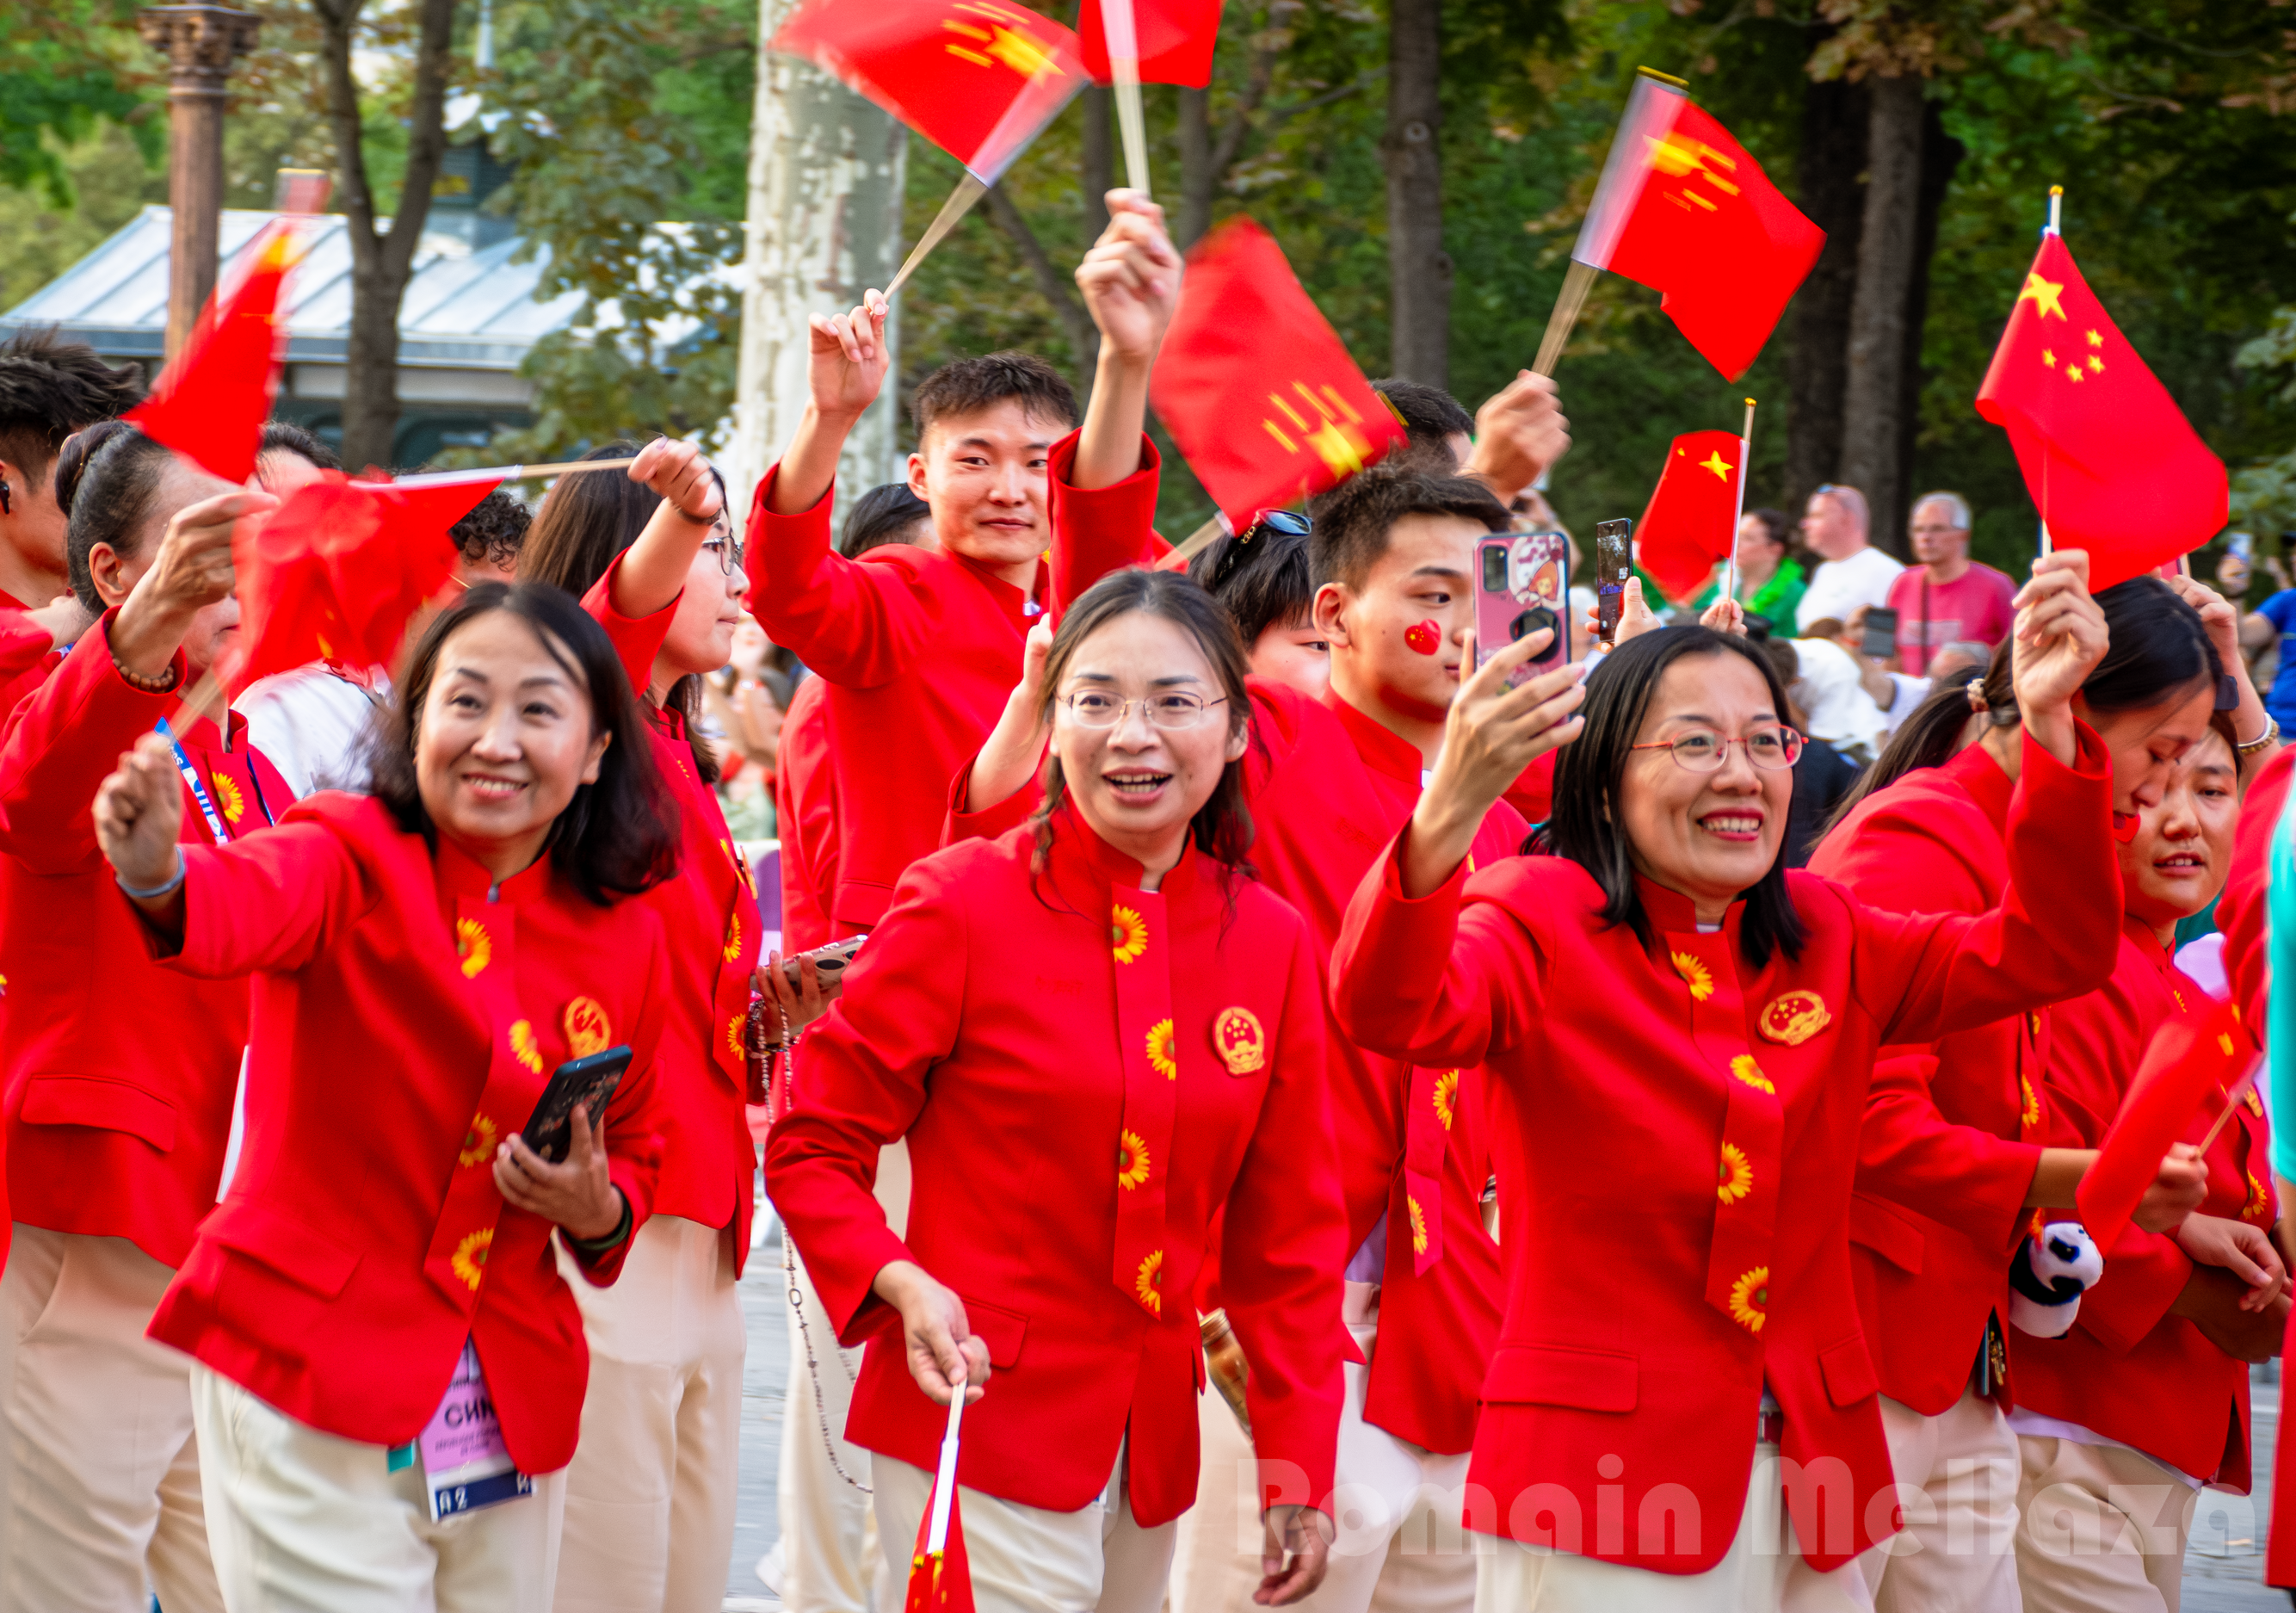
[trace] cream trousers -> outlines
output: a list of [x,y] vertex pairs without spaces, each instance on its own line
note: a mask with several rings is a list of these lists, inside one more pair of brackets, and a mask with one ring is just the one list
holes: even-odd
[[2173,1470],[2132,1450],[2022,1435],[2017,1560],[2025,1609],[2038,1613],[2178,1613],[2187,1531],[2203,1496]]
[[1903,1514],[1903,1531],[1886,1543],[1874,1566],[1876,1613],[1926,1613],[1947,1608],[1960,1613],[2021,1613],[2015,1543],[2020,1462],[2018,1438],[1994,1402],[1965,1389],[1958,1401],[1938,1417],[1927,1417],[1883,1395],[1880,1404]]

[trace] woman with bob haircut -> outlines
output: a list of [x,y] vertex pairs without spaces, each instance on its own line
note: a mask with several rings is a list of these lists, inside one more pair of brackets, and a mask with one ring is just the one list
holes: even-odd
[[1784,691],[1757,646],[1699,626],[1628,640],[1587,679],[1580,728],[1557,764],[1556,813],[1528,855],[1465,877],[1472,830],[1561,712],[1504,684],[1516,656],[1502,653],[1463,687],[1435,774],[1412,819],[1357,893],[1332,967],[1336,1016],[1357,1041],[1400,1058],[1487,1066],[1509,1288],[1505,1320],[1487,1378],[1470,1481],[1471,1529],[1501,1537],[1478,1583],[1487,1609],[1760,1609],[1866,1602],[1861,1555],[1893,1533],[1895,1497],[1872,1363],[1851,1291],[1847,1226],[1867,1082],[1881,1044],[1930,1037],[2094,988],[2111,973],[2119,919],[2105,753],[2070,703],[2108,644],[2079,552],[2044,557],[2020,598],[2018,695],[2026,732],[2003,906],[1985,918],[1898,918],[1784,862],[1784,836],[1800,736],[1784,723]]
[[[912,865],[829,1014],[809,1034],[794,1101],[767,1144],[767,1176],[841,1343],[867,1342],[847,1432],[870,1452],[885,1574],[906,1575],[953,1394],[981,1401],[964,1421],[958,1477],[974,1598],[982,1613],[1070,1606],[1149,1613],[1162,1604],[1177,1518],[1196,1498],[1199,1330],[1191,1298],[1220,1211],[1227,1229],[1218,1251],[1226,1306],[1252,1363],[1249,1403],[1262,1477],[1264,1603],[1297,1601],[1322,1581],[1331,1525],[1297,1503],[1330,1495],[1341,1403],[1340,1272],[1347,1254],[1324,1076],[1324,1032],[1313,944],[1299,915],[1250,878],[1242,769],[1250,708],[1243,652],[1227,615],[1191,580],[1135,570],[1103,578],[1070,607],[1048,649],[1038,712],[1052,736],[1043,806],[1031,821],[993,839],[966,839]],[[881,1148],[906,1135],[914,1178],[906,1242],[891,1234],[870,1184]]]
[[[375,755],[373,797],[321,792],[287,811],[275,828],[224,847],[178,844],[181,786],[164,741],[142,740],[96,793],[95,829],[121,891],[169,967],[197,979],[253,975],[244,1147],[238,1169],[152,1320],[152,1337],[190,1354],[207,1520],[226,1607],[323,1607],[353,1613],[550,1608],[566,1466],[574,1451],[587,1369],[581,1316],[553,1256],[553,1230],[594,1283],[611,1280],[652,1206],[659,1119],[652,1071],[664,954],[660,924],[636,896],[674,872],[674,829],[641,719],[607,634],[559,589],[484,583],[438,617],[414,652]],[[563,1159],[546,1161],[520,1134],[558,1065],[620,1046],[634,1058],[602,1115],[575,1107]]]

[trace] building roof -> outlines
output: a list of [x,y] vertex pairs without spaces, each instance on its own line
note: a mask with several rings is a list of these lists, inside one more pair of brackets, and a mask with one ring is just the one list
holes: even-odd
[[[576,292],[537,303],[533,293],[546,263],[546,250],[523,264],[512,261],[517,238],[476,248],[452,234],[425,231],[400,308],[400,367],[515,371],[537,339],[567,324],[583,301]],[[109,357],[157,359],[163,354],[172,218],[169,207],[152,205],[70,269],[0,317],[0,338],[25,325],[53,326]],[[306,257],[290,281],[288,362],[346,363],[351,300],[351,260],[345,218],[339,214],[312,217]],[[234,259],[277,213],[227,209],[221,213],[220,248],[226,276]]]

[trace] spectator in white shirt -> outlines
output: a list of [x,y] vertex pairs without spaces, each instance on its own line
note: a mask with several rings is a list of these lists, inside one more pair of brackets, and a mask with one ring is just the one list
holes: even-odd
[[1797,626],[1804,630],[1823,619],[1848,622],[1861,607],[1882,607],[1886,602],[1891,584],[1904,566],[1868,543],[1869,511],[1862,491],[1846,485],[1826,484],[1811,495],[1801,525],[1806,545],[1820,559],[1797,609]]

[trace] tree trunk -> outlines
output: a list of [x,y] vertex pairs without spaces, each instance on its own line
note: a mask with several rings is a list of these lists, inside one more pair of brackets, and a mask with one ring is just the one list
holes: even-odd
[[1870,540],[1890,553],[1904,555],[1905,472],[1900,460],[1909,300],[1915,279],[1915,239],[1919,224],[1923,119],[1923,81],[1915,75],[1872,79],[1867,150],[1868,176],[1850,323],[1840,479],[1865,493],[1871,515]]
[[350,467],[394,465],[399,406],[396,387],[398,345],[398,317],[446,149],[443,120],[455,0],[421,0],[414,91],[408,119],[409,144],[399,204],[387,234],[381,230],[362,150],[359,93],[350,65],[363,0],[313,0],[322,25],[328,112],[337,148],[352,267],[352,300],[343,418],[342,457]]
[[1966,150],[1945,130],[1939,103],[1925,103],[1923,128],[1919,201],[1913,251],[1913,279],[1908,294],[1898,449],[1899,483],[1908,503],[1917,493],[1915,481],[1921,394],[1924,379],[1922,357],[1930,284],[1930,267],[1936,246],[1941,213],[1951,180]]
[[1797,177],[1798,205],[1827,235],[1823,252],[1792,303],[1787,376],[1786,509],[1798,516],[1812,490],[1839,475],[1851,303],[1855,293],[1862,213],[1868,97],[1865,85],[1833,80],[1809,84],[1805,94]]
[[1390,0],[1389,116],[1382,148],[1387,179],[1392,374],[1439,387],[1447,386],[1450,304],[1454,269],[1452,260],[1444,250],[1439,142],[1439,63],[1441,0]]
[[[766,48],[796,0],[760,0],[756,94],[749,177],[742,325],[739,350],[733,449],[724,468],[737,508],[746,511],[758,481],[794,432],[809,398],[807,378],[809,314],[848,311],[868,288],[887,286],[900,266],[906,133],[899,122],[806,63]],[[901,474],[898,440],[898,302],[885,331],[895,358],[886,386],[847,440],[839,468],[838,494],[841,509],[870,489]]]
[[1183,87],[1178,90],[1178,135],[1182,175],[1181,195],[1176,243],[1184,252],[1210,229],[1218,177],[1212,168],[1213,151],[1210,129],[1209,89]]
[[1083,121],[1080,161],[1080,185],[1087,242],[1096,241],[1110,221],[1104,196],[1115,185],[1115,144],[1111,127],[1112,89],[1088,86],[1078,96]]

